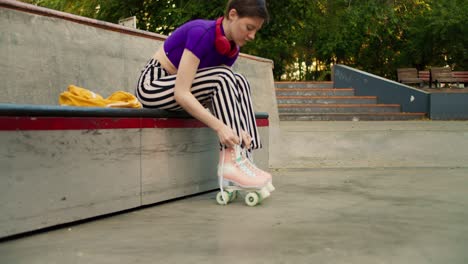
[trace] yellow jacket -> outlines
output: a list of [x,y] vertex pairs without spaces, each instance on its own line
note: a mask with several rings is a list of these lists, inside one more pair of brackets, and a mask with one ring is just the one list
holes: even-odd
[[59,104],[63,106],[76,106],[99,107],[105,107],[128,108],[140,108],[143,106],[141,104],[135,96],[127,92],[121,91],[114,92],[112,95],[107,98],[104,98],[100,95],[88,90],[84,88],[78,87],[74,85],[69,85],[68,90],[60,94],[59,99]]

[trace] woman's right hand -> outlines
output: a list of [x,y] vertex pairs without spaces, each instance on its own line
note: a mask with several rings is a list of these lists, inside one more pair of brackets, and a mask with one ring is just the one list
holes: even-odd
[[238,136],[236,134],[233,129],[224,124],[217,130],[216,130],[220,143],[224,146],[231,148],[235,146],[240,144],[240,140]]

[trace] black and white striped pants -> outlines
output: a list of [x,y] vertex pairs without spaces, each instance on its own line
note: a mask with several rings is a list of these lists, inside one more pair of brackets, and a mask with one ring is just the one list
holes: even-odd
[[[247,132],[252,138],[252,149],[259,149],[261,145],[252,104],[250,85],[244,76],[233,72],[229,67],[221,66],[216,67],[204,68],[197,71],[193,82],[191,91],[197,100],[205,106],[211,104],[211,108],[215,116],[235,131],[240,138],[241,136],[241,129]],[[157,60],[151,59],[143,70],[137,84],[136,95],[139,100],[145,108],[155,108],[173,111],[179,111],[184,109],[174,100],[174,90],[176,75],[171,75],[167,73]]]

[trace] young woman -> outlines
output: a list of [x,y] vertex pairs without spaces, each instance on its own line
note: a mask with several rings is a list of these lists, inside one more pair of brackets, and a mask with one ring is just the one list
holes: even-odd
[[[259,136],[252,106],[250,87],[249,82],[241,75],[233,72],[231,67],[238,57],[240,48],[249,41],[254,40],[256,33],[268,18],[268,14],[264,0],[229,0],[224,16],[214,20],[196,20],[190,21],[175,30],[166,40],[162,46],[144,68],[138,82],[136,95],[144,107],[163,109],[171,111],[184,110],[197,119],[205,124],[217,133],[221,147],[218,174],[220,178],[221,195],[218,195],[218,202],[225,204],[229,194],[234,192],[224,193],[223,187],[229,190],[229,186],[235,186],[239,189],[256,190],[260,195],[260,199],[267,197],[274,188],[271,182],[271,175],[259,169],[247,158],[240,146],[242,145],[250,151],[261,147]],[[212,113],[206,110],[204,105],[211,104]]]

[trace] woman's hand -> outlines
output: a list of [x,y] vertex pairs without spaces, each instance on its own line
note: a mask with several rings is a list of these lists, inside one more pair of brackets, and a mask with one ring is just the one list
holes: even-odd
[[220,127],[220,128],[216,130],[219,140],[221,144],[230,148],[240,144],[240,140],[238,136],[236,134],[233,129],[224,124]]
[[242,142],[243,142],[245,147],[248,149],[250,149],[252,141],[252,139],[250,135],[246,132],[243,130],[241,130]]

